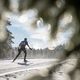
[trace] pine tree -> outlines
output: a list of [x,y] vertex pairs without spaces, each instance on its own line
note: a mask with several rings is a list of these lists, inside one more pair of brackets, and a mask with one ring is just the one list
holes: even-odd
[[6,58],[6,56],[7,56],[10,49],[12,49],[12,44],[15,43],[11,40],[15,38],[12,36],[12,32],[11,32],[7,29],[6,28],[7,38],[2,42],[0,42],[0,58]]

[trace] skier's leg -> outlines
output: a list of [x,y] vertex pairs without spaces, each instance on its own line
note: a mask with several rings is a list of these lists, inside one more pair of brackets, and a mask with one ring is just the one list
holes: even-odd
[[26,49],[24,49],[24,54],[25,52],[24,57],[24,62],[27,62],[26,58],[27,54]]
[[20,54],[21,53],[21,49],[18,49],[18,53],[12,62],[14,62]]

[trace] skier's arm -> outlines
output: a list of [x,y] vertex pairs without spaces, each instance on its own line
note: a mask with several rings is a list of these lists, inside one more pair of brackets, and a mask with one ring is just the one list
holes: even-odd
[[29,45],[27,41],[26,45],[30,48],[28,49],[32,50],[32,47],[31,49]]
[[27,43],[27,47],[28,46],[31,51],[33,49],[31,48],[30,47]]

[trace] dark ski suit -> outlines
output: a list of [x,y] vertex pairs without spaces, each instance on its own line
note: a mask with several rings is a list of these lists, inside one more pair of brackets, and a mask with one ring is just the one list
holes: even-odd
[[15,61],[22,51],[25,53],[24,58],[24,62],[26,62],[26,58],[27,52],[25,47],[26,45],[30,48],[29,49],[33,50],[29,47],[27,40],[23,40],[25,41],[21,41],[21,43],[19,45],[18,49],[18,53],[16,57],[14,58],[13,63]]

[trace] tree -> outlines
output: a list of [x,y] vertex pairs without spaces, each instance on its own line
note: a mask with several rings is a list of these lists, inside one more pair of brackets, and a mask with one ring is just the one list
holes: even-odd
[[11,32],[7,29],[6,28],[6,32],[7,36],[6,39],[1,42],[0,43],[0,58],[5,58],[8,52],[12,47],[12,43],[15,43],[11,40],[15,38],[12,36],[12,32]]

